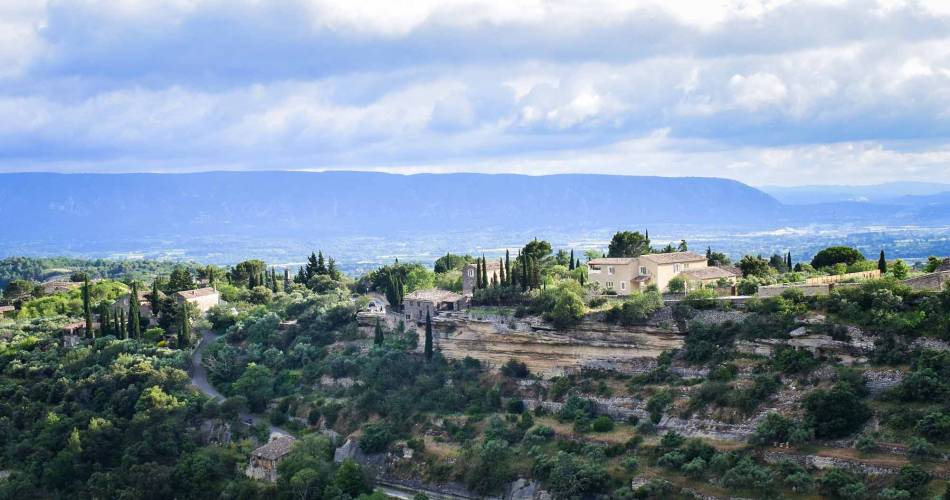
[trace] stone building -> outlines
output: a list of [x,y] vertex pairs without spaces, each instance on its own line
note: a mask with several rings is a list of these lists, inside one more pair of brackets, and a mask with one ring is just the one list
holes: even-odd
[[405,296],[403,300],[403,311],[407,320],[419,322],[425,320],[427,313],[433,317],[439,312],[444,311],[457,311],[463,309],[465,305],[465,298],[461,295],[450,291],[438,289],[428,289],[426,290],[417,290]]
[[[462,291],[464,295],[469,295],[473,294],[477,282],[476,271],[477,265],[473,263],[465,265],[462,269]],[[488,282],[491,283],[492,280],[499,281],[501,273],[501,262],[497,261],[489,261],[485,264]]]
[[179,291],[174,294],[175,299],[178,304],[189,303],[195,304],[198,310],[203,314],[205,313],[220,302],[220,295],[218,291],[210,287],[206,287],[193,290]]
[[[589,280],[598,284],[601,290],[627,296],[634,291],[641,291],[651,285],[655,285],[662,292],[666,292],[671,279],[682,274],[708,268],[705,256],[689,251],[683,252],[648,254],[639,257],[621,258],[604,258],[594,259],[588,262],[588,272]],[[708,274],[717,276],[714,280],[725,277],[729,271],[724,270],[720,273],[716,272]],[[695,276],[704,276],[700,273]]]
[[5,306],[0,306],[0,317],[8,316],[12,316],[11,317],[15,315],[16,311],[15,307],[11,305],[3,305]]
[[[139,313],[141,318],[148,320],[151,325],[155,323],[151,305],[151,291],[138,291],[138,295]],[[120,296],[113,305],[113,311],[123,311],[128,312],[131,293]],[[160,297],[165,295],[159,292]]]
[[247,468],[245,470],[245,475],[253,479],[272,482],[276,482],[278,476],[277,467],[280,462],[293,448],[295,441],[294,437],[286,436],[277,436],[266,444],[259,447],[252,452],[250,458]]

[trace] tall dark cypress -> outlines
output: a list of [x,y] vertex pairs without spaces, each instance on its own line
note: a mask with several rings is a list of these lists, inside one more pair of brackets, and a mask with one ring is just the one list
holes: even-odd
[[289,292],[290,286],[289,268],[285,268],[284,271],[284,290]]
[[433,356],[433,335],[432,330],[431,315],[427,310],[425,330],[425,338],[424,349],[425,357],[427,361],[431,360]]
[[120,338],[124,339],[128,339],[127,319],[125,310],[119,310],[119,318]]
[[482,257],[482,282],[483,288],[488,288],[489,282],[487,271],[487,262],[484,255]]
[[95,334],[93,327],[91,301],[91,291],[88,276],[84,277],[84,283],[82,291],[82,302],[85,325],[85,332],[87,336],[94,338]]
[[881,249],[878,262],[878,269],[882,274],[886,274],[888,269],[887,262],[886,263],[885,253],[883,249]]
[[521,261],[521,286],[523,291],[529,289],[528,272],[528,260],[527,255],[522,252],[519,252],[519,256]]
[[130,337],[136,339],[140,338],[140,331],[141,327],[140,316],[140,309],[139,305],[137,283],[133,280],[130,298],[128,320],[128,330]]
[[149,298],[150,302],[151,309],[151,313],[153,317],[157,317],[160,307],[160,299],[158,285],[158,280],[159,279],[155,278],[152,283],[152,288],[151,293]]
[[277,280],[276,269],[272,267],[271,274],[271,288],[272,292],[276,293],[278,291]]
[[180,323],[178,343],[178,348],[182,349],[186,347],[190,344],[190,324],[188,316],[187,303],[182,303],[180,311]]
[[475,281],[475,289],[482,289],[481,280],[481,263],[480,259],[476,258]]
[[506,286],[507,279],[503,260],[500,257],[499,262],[499,286]]
[[109,335],[110,328],[111,324],[111,318],[110,309],[106,301],[102,301],[99,305],[98,315],[100,324],[99,332],[102,337]]
[[510,253],[508,249],[506,249],[505,258],[504,263],[505,275],[507,279],[506,286],[512,286],[513,282],[510,265]]
[[569,270],[574,270],[575,266],[574,261],[574,251],[572,248],[570,254],[569,266]]
[[383,331],[381,325],[379,318],[377,318],[374,331],[374,345],[378,346],[382,346],[384,341]]
[[789,272],[791,272],[793,268],[792,258],[791,255],[790,250],[787,254],[787,258],[786,267],[787,267]]

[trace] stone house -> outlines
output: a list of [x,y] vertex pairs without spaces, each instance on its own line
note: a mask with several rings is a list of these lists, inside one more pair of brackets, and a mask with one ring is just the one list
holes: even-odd
[[[621,258],[607,258],[593,259],[587,263],[589,280],[598,284],[601,290],[614,292],[618,295],[628,295],[635,291],[641,291],[651,285],[656,285],[661,292],[667,291],[671,279],[684,273],[709,268],[705,256],[688,251],[682,252],[647,254],[639,257]],[[710,276],[717,274],[716,278],[707,278],[714,281],[719,279],[718,275],[726,276],[727,270],[720,273],[711,271]],[[701,272],[696,276],[702,276]]]
[[174,293],[174,298],[178,304],[189,303],[195,304],[198,310],[203,314],[207,313],[210,309],[220,303],[220,294],[215,288],[208,287],[191,290],[181,291]]
[[457,311],[463,309],[466,303],[465,297],[456,293],[450,291],[438,289],[429,289],[425,290],[417,290],[405,296],[403,300],[403,310],[406,320],[420,322],[425,320],[427,314],[433,317],[441,311]]
[[[139,313],[141,318],[149,320],[150,325],[154,323],[154,318],[152,310],[150,297],[151,293],[150,291],[138,291],[138,295]],[[123,311],[128,313],[129,305],[131,294],[126,294],[118,297],[113,305],[113,311]],[[159,292],[160,296],[164,295],[160,292]]]
[[686,282],[687,291],[690,291],[702,288],[716,288],[723,282],[729,287],[735,285],[738,279],[739,275],[729,269],[717,267],[703,267],[684,271],[680,274],[685,278]]
[[259,447],[252,452],[250,458],[247,468],[245,470],[245,475],[250,478],[272,482],[276,482],[278,475],[277,466],[292,449],[295,443],[295,439],[291,436],[276,436],[269,442]]
[[[473,295],[477,281],[476,274],[477,265],[473,263],[465,265],[462,269],[462,289],[463,295]],[[499,281],[501,273],[501,262],[497,261],[488,261],[485,266],[488,281],[490,284],[492,280]]]
[[15,315],[16,311],[15,307],[11,305],[3,305],[5,306],[0,306],[0,318],[7,316],[11,316]]

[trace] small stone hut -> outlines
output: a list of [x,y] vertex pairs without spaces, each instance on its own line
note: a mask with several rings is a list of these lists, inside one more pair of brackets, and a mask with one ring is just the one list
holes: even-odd
[[251,454],[248,466],[245,471],[245,475],[253,479],[272,482],[276,482],[278,474],[277,467],[280,462],[293,448],[295,441],[294,437],[286,436],[277,436],[267,443],[254,450]]

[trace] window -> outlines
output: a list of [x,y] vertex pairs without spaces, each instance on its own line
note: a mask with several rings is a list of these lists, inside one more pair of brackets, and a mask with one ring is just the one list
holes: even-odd
[[612,266],[608,266],[608,274],[612,275],[615,274],[615,268]]
[[615,283],[607,281],[609,282],[606,282],[606,288],[609,289],[613,289],[613,286],[614,284]]
[[682,266],[679,264],[674,264],[673,269],[674,273],[679,273],[681,270]]
[[468,276],[471,277],[469,278],[474,277],[474,269],[469,269],[468,272]]
[[690,265],[689,263],[686,263],[683,265],[684,269],[689,269]]
[[640,266],[639,270],[639,274],[642,276],[644,276],[648,274],[647,268],[644,266]]
[[625,290],[626,288],[626,282],[622,281],[621,283],[620,281],[620,286],[621,290]]

